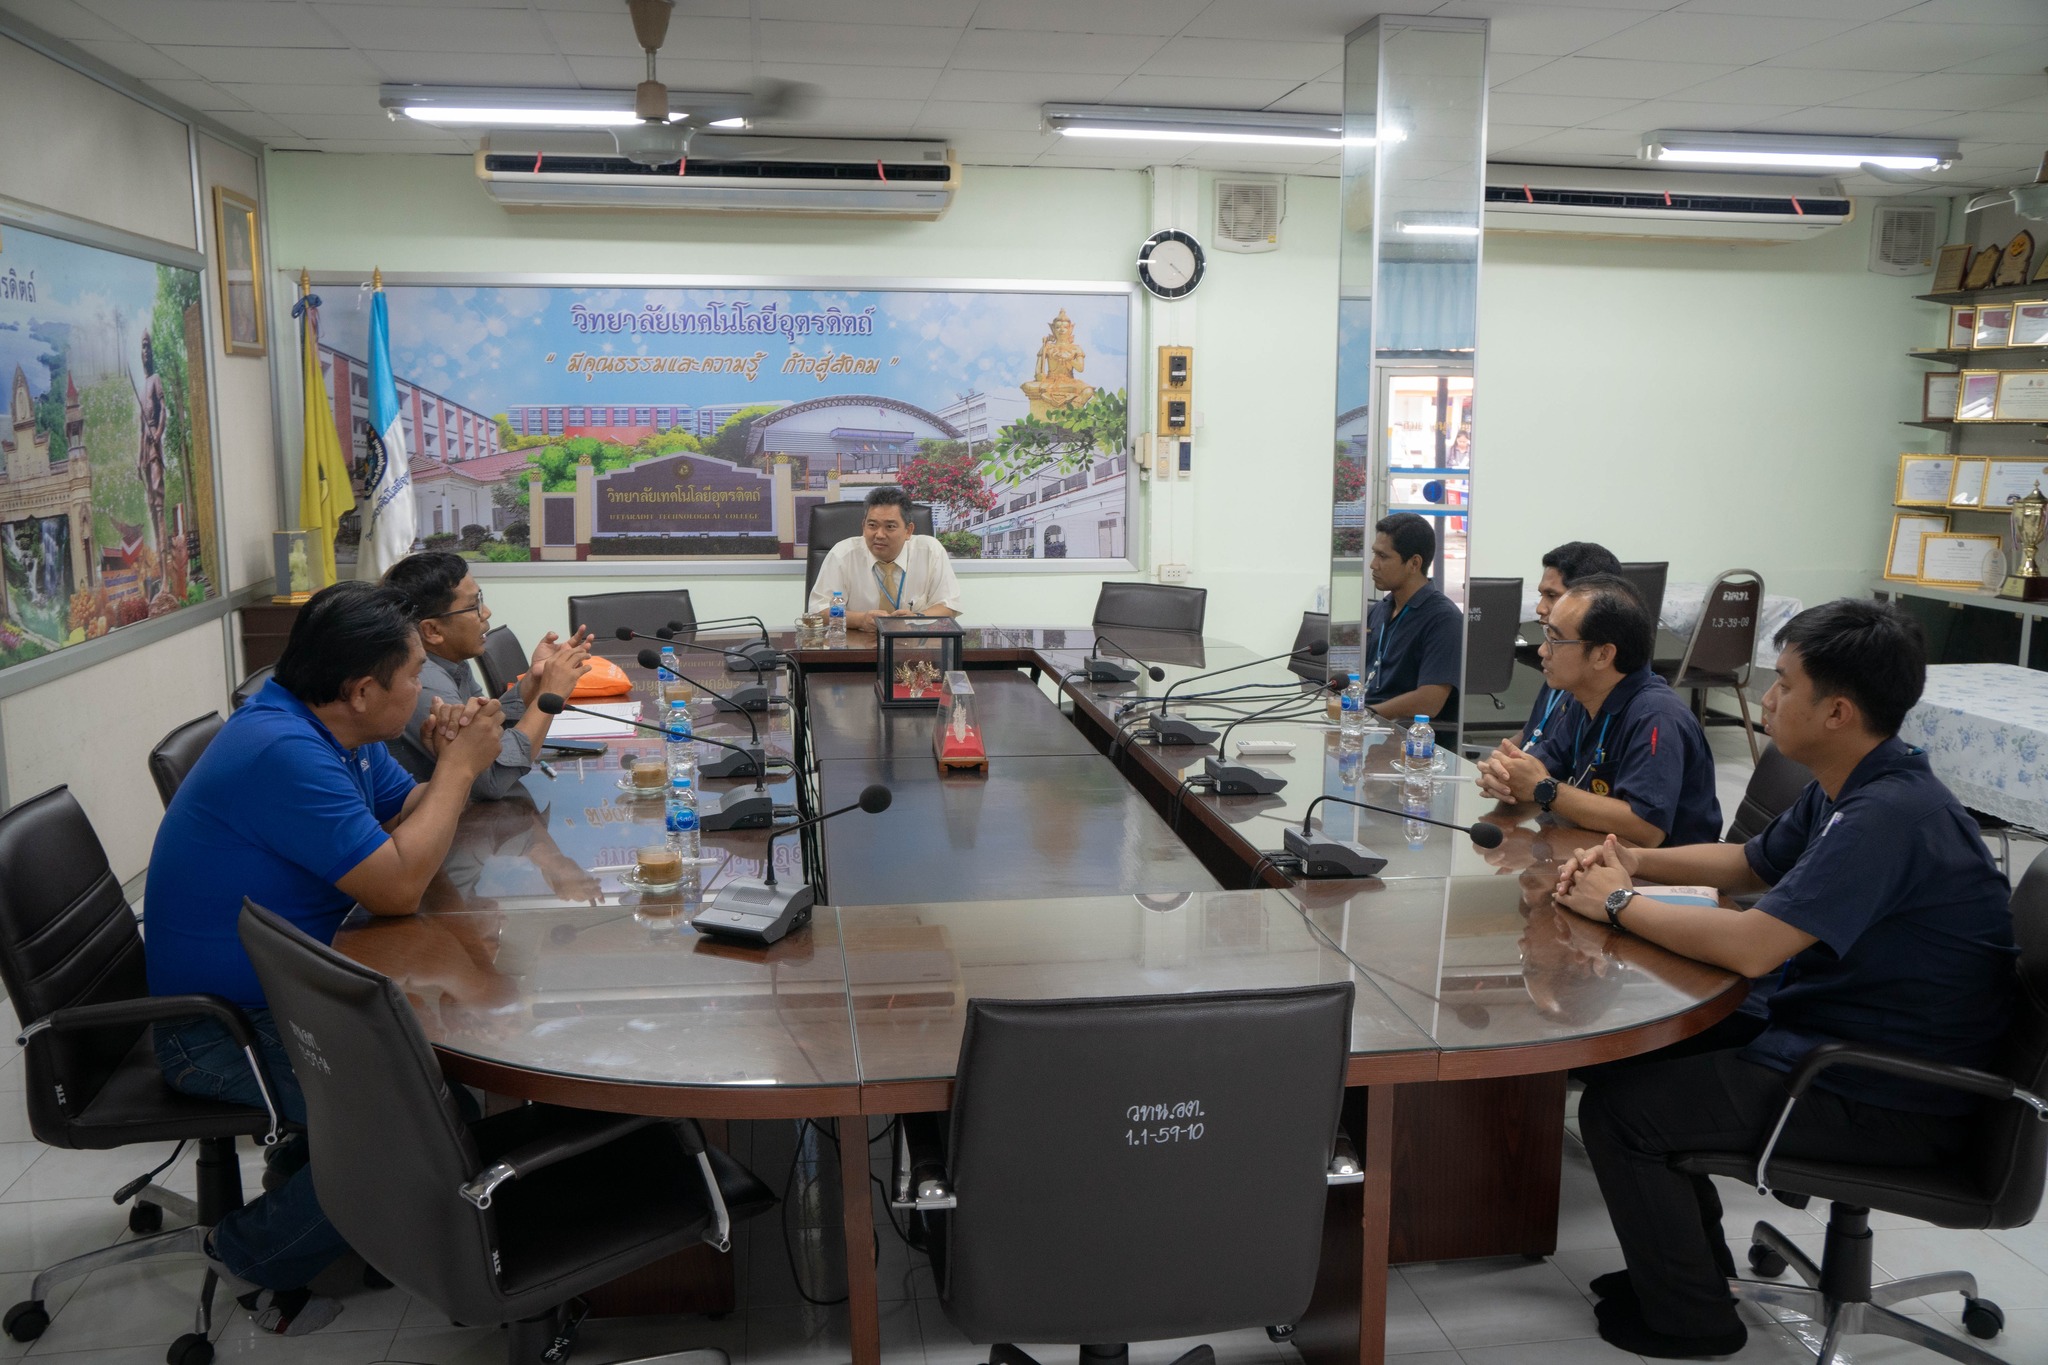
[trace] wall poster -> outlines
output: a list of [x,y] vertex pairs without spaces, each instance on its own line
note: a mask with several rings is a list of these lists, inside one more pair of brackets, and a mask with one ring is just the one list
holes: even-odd
[[[893,484],[933,507],[939,536],[956,559],[1127,559],[1136,485],[1129,468],[1127,411],[1133,299],[1128,286],[944,287],[625,287],[419,283],[386,274],[393,367],[410,444],[421,542],[484,561],[802,558],[811,507]],[[360,471],[368,457],[367,293],[326,278],[321,357],[343,443]],[[354,562],[354,516],[339,535],[337,560]]]
[[199,273],[7,225],[0,230],[0,468],[0,668],[208,599],[219,591],[216,530],[211,514],[213,469],[204,411],[206,349]]

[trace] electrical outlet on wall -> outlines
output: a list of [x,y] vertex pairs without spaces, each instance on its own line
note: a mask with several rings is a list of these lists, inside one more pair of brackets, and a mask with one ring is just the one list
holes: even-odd
[[1180,564],[1161,564],[1157,570],[1157,576],[1162,583],[1175,584],[1185,584],[1191,579],[1191,571],[1188,565]]

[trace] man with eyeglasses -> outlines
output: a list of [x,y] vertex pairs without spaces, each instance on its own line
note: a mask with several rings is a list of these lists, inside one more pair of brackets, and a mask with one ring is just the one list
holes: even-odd
[[934,537],[914,533],[911,499],[900,488],[880,485],[866,494],[862,535],[834,544],[823,563],[808,599],[808,611],[827,611],[834,590],[845,593],[848,629],[873,632],[878,616],[959,616],[961,592],[944,545]]
[[1510,739],[1479,765],[1477,782],[1483,794],[1506,803],[1534,803],[1583,829],[1613,834],[1641,848],[1718,841],[1722,823],[1715,787],[1712,757],[1701,725],[1671,686],[1650,669],[1656,624],[1632,587],[1617,575],[1597,574],[1582,578],[1553,607],[1540,651],[1546,683],[1574,700],[1527,751]]
[[[1547,625],[1558,602],[1573,585],[1593,574],[1620,575],[1620,561],[1599,543],[1574,541],[1562,544],[1542,556],[1535,614],[1538,625]],[[1535,743],[1559,716],[1560,707],[1568,708],[1569,696],[1545,683],[1540,689],[1518,742],[1525,748]],[[1534,660],[1518,645],[1517,661],[1540,663],[1540,655]]]
[[[440,747],[473,721],[486,696],[470,661],[482,656],[492,614],[464,558],[451,552],[430,551],[407,556],[384,573],[383,584],[399,593],[411,607],[426,654],[417,708],[402,734],[388,745],[399,765],[421,782],[432,776]],[[588,668],[590,636],[586,628],[564,643],[551,631],[534,648],[531,668],[499,698],[505,724],[496,760],[475,779],[470,792],[475,799],[496,800],[510,794],[529,770],[554,718],[531,704],[543,693],[568,696]]]

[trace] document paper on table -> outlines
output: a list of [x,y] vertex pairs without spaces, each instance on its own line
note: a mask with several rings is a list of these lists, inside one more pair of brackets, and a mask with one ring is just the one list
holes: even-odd
[[594,715],[566,711],[556,717],[549,729],[549,737],[568,739],[602,739],[630,737],[635,734],[635,727],[627,722],[640,720],[641,707],[638,701],[623,702],[593,702],[583,706],[584,711],[602,713]]

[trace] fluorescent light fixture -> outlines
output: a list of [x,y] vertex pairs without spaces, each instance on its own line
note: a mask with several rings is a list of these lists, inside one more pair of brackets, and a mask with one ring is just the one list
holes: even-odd
[[1395,229],[1401,234],[1407,236],[1454,239],[1458,238],[1467,239],[1479,237],[1481,229],[1471,215],[1449,211],[1432,211],[1424,210],[1400,214],[1395,219]]
[[1856,170],[1865,165],[1900,171],[1945,169],[1960,160],[1955,140],[1816,135],[1657,130],[1645,134],[1640,156],[1645,160],[1692,165],[1760,168],[1768,170]]
[[[437,125],[588,128],[627,127],[641,122],[634,113],[634,90],[605,90],[405,85],[387,85],[380,87],[380,104],[390,115]],[[744,119],[725,113],[747,95],[671,92],[669,121],[679,121],[693,109],[701,117],[712,112],[722,115],[715,127],[744,127]]]
[[723,129],[744,129],[747,125],[747,120],[743,117],[731,117],[712,121],[707,125],[712,128]]
[[1048,103],[1042,109],[1047,127],[1069,137],[1171,142],[1338,147],[1344,145],[1340,116],[1236,110]]

